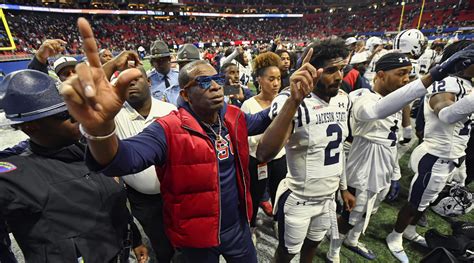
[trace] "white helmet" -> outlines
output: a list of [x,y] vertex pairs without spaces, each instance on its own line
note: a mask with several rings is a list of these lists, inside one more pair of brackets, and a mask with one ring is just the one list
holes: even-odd
[[470,212],[474,207],[474,194],[470,192],[467,188],[456,185],[447,185],[442,191],[437,198],[431,205],[432,210],[436,213],[442,216],[447,217],[452,217],[456,216],[463,215]]
[[383,43],[382,39],[378,37],[370,37],[366,42],[366,49],[368,49],[371,53],[373,52],[376,45],[382,45]]
[[425,37],[421,31],[416,29],[407,29],[409,30],[404,30],[399,33],[395,38],[393,42],[395,50],[399,50],[401,53],[408,54],[412,55],[414,59],[420,57],[423,53],[427,43]]

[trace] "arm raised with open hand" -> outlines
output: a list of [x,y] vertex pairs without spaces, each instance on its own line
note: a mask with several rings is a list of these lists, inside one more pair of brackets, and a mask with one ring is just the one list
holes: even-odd
[[119,112],[125,100],[128,86],[131,81],[141,76],[141,72],[137,69],[129,69],[122,72],[119,77],[117,82],[114,87],[108,80],[100,62],[98,50],[91,26],[87,20],[83,18],[78,18],[78,26],[83,43],[83,49],[90,64],[81,63],[76,66],[76,71],[77,75],[69,79],[61,84],[60,91],[66,102],[69,112],[82,126],[83,132],[96,137],[102,137],[101,141],[88,139],[88,143],[92,154],[94,158],[99,164],[104,165],[108,164],[115,156],[118,146],[118,140],[116,136],[106,136],[113,133],[115,129],[114,119],[115,115]]

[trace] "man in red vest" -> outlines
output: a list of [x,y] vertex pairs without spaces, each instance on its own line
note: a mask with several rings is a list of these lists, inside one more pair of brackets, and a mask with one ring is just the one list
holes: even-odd
[[[99,170],[108,176],[118,176],[138,172],[152,165],[156,165],[161,185],[165,228],[171,243],[182,252],[188,262],[219,262],[220,254],[229,262],[257,262],[256,252],[252,242],[248,222],[252,215],[248,167],[249,155],[248,136],[263,133],[270,123],[268,109],[254,115],[247,115],[234,106],[227,106],[224,102],[223,85],[226,77],[217,73],[211,65],[204,61],[195,61],[182,68],[179,75],[180,95],[178,102],[178,109],[145,128],[142,133],[124,140],[119,140],[115,134],[115,125],[113,120],[125,100],[128,83],[142,74],[137,69],[131,69],[123,72],[114,87],[109,83],[101,66],[93,34],[87,20],[80,18],[78,24],[90,66],[83,64],[76,68],[77,76],[62,84],[61,90],[70,112],[80,124],[80,129],[89,146],[86,162],[92,170]],[[292,91],[287,103],[283,107],[289,112],[295,112],[301,102],[310,91],[321,72],[303,66],[292,78]]]

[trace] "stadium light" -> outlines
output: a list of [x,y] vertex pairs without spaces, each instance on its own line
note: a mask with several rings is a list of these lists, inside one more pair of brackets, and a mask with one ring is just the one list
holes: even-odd
[[350,6],[348,9],[349,13],[352,9]]

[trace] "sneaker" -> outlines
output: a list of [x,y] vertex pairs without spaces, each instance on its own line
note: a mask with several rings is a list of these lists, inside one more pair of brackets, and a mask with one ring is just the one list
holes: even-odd
[[326,254],[325,262],[328,263],[340,263],[340,259],[339,255],[335,256],[331,259],[330,259],[329,255],[329,251],[327,255]]
[[271,203],[269,202],[271,201],[261,201],[259,205],[267,216],[273,216],[273,208]]
[[277,221],[273,221],[273,230],[275,238],[276,238],[278,241],[279,237],[278,222]]
[[419,220],[418,219],[417,225],[423,227],[428,227],[428,219],[426,214],[425,212]]
[[363,243],[360,242],[356,245],[358,246],[352,246],[348,244],[348,243],[344,241],[344,243],[343,243],[345,247],[352,251],[369,260],[373,260],[377,257],[376,256],[373,251],[372,251],[366,247]]
[[403,248],[403,246],[401,242],[399,242],[395,241],[393,235],[392,237],[392,233],[390,233],[386,238],[386,242],[389,249],[394,257],[398,259],[400,262],[405,263],[409,263],[409,261],[408,257]]
[[404,232],[402,237],[408,240],[418,244],[424,247],[428,247],[428,246],[424,237],[417,233],[415,233],[412,235],[410,235]]

